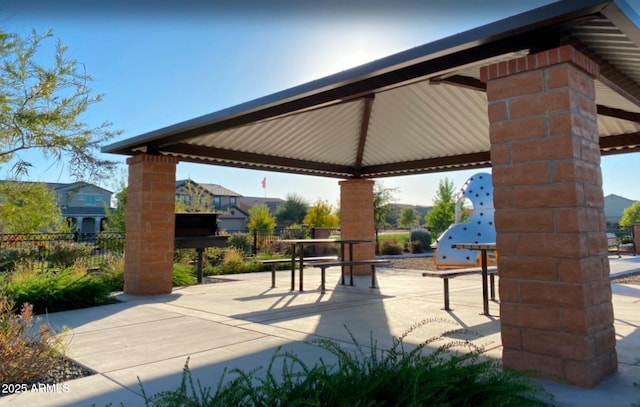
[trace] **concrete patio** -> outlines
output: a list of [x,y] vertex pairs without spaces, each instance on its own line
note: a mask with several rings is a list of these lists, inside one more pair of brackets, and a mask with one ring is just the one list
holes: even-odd
[[[289,291],[288,271],[278,272],[278,288],[270,289],[270,273],[261,273],[226,276],[227,282],[181,288],[168,295],[148,296],[119,295],[120,303],[87,309],[50,314],[45,319],[55,327],[69,327],[67,355],[97,374],[72,381],[49,392],[13,395],[0,398],[0,406],[80,406],[112,404],[130,406],[144,405],[138,380],[142,382],[147,395],[177,387],[187,358],[193,375],[214,388],[224,368],[250,369],[266,365],[278,347],[294,352],[311,365],[320,357],[328,355],[325,351],[304,342],[316,338],[332,338],[351,346],[348,328],[360,344],[369,346],[372,334],[380,347],[388,347],[393,339],[418,322],[431,319],[408,336],[405,343],[418,343],[453,328],[464,328],[479,334],[471,341],[484,348],[489,356],[501,358],[499,306],[495,301],[490,303],[491,316],[482,315],[480,276],[461,277],[451,281],[451,312],[442,311],[442,282],[438,279],[421,277],[421,271],[380,268],[377,277],[379,289],[370,289],[368,276],[356,277],[356,287],[339,286],[339,269],[333,268],[328,271],[328,291],[323,296],[318,289],[320,278],[316,269],[305,272],[305,292]],[[613,297],[619,366],[618,373],[589,390],[553,382],[541,382],[554,395],[557,406],[629,406],[640,401],[640,389],[632,384],[640,381],[640,344],[638,303],[640,299],[640,286],[613,284]],[[611,275],[640,271],[640,256],[610,256]]]

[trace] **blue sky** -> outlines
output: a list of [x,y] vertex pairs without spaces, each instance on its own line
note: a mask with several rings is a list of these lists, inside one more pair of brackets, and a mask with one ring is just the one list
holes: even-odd
[[[426,43],[552,2],[548,0],[530,0],[526,2],[502,0],[480,2],[465,0],[432,1],[404,0],[390,2],[374,0],[368,2],[331,0],[326,2],[308,1],[142,1],[0,0],[0,27],[5,31],[26,34],[35,29],[42,32],[49,29],[69,48],[69,56],[84,64],[94,80],[92,89],[105,95],[104,101],[91,107],[84,120],[96,124],[107,120],[123,132],[118,141],[279,91],[397,52]],[[182,163],[177,168],[177,179],[191,178],[198,182],[217,183],[246,196],[265,196],[260,182],[267,177],[267,196],[285,198],[288,193],[300,194],[312,202],[321,198],[337,206],[340,180]],[[476,170],[379,179],[386,188],[399,188],[394,197],[397,202],[430,206],[439,181],[448,176],[459,188]],[[630,184],[628,175],[640,170],[637,153],[603,158],[604,191],[640,201],[640,192]],[[40,163],[30,173],[30,180],[53,182],[70,182],[66,168],[36,159]],[[113,191],[124,174],[100,183]],[[108,156],[122,162],[126,157]]]

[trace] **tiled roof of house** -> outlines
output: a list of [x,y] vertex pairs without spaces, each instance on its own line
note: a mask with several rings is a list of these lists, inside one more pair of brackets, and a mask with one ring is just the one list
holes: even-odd
[[65,188],[80,188],[88,186],[101,190],[108,193],[113,193],[113,192],[94,184],[89,183],[82,181],[67,183],[42,182],[36,181],[22,181],[4,180],[0,180],[1,183],[8,183],[31,184],[45,184],[49,189],[54,190]]
[[279,198],[257,197],[239,197],[237,206],[244,211],[247,212],[249,208],[258,205],[265,204],[269,209],[270,213],[274,213],[279,205],[284,201]]
[[225,196],[238,197],[242,197],[242,195],[229,189],[217,184],[199,184],[200,186],[204,188],[208,191],[215,196]]
[[189,182],[204,189],[214,196],[223,196],[238,197],[242,197],[242,195],[236,192],[217,184],[201,183],[196,182],[192,180],[187,179],[185,180],[176,180],[176,188],[184,186]]

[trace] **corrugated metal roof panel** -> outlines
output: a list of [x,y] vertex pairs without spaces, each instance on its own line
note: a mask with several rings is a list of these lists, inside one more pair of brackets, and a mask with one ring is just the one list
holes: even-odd
[[[447,156],[489,150],[489,144],[486,132],[488,125],[485,93],[443,84],[433,85],[426,81],[376,94],[365,152],[364,164],[379,164],[395,162],[401,160],[414,160]],[[460,114],[460,106],[464,106],[464,115]]]
[[210,134],[199,138],[194,143],[198,145],[291,158],[305,157],[313,161],[324,162],[331,162],[347,165],[353,162],[362,113],[362,101],[354,101],[314,110],[293,114]]

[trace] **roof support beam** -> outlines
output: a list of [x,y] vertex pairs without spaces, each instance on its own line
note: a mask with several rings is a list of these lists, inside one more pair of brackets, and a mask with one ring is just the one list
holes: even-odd
[[272,156],[246,152],[230,150],[212,147],[201,146],[183,143],[163,147],[161,150],[162,153],[178,156],[181,161],[186,161],[209,164],[218,162],[226,166],[232,166],[246,168],[263,169],[267,167],[274,170],[287,169],[287,172],[293,172],[296,168],[301,173],[312,173],[316,175],[329,176],[330,173],[335,173],[335,176],[345,178],[353,172],[353,167],[347,166],[329,164],[311,161]]
[[578,41],[574,41],[570,44],[573,46],[593,61],[599,65],[600,69],[600,75],[598,79],[617,93],[636,105],[640,105],[640,87],[628,77],[604,59],[582,43]]
[[627,153],[636,151],[640,151],[640,133],[634,133],[630,134],[627,134],[615,136],[601,137],[600,142],[601,155],[610,155],[622,153]]
[[601,105],[597,105],[597,114],[614,118],[627,120],[633,122],[640,123],[640,113],[631,112],[624,110],[612,108],[605,106]]
[[464,169],[489,167],[491,166],[490,151],[474,153],[447,157],[441,157],[437,158],[385,164],[363,167],[363,175],[372,178],[378,177],[391,176],[437,172],[442,172],[450,170],[460,170]]
[[356,158],[354,166],[354,177],[360,177],[365,146],[368,133],[369,126],[373,102],[376,95],[372,94],[367,96],[363,100],[364,104],[361,122],[360,132]]
[[[435,85],[442,84],[452,85],[474,90],[486,92],[486,84],[476,78],[459,75],[455,75],[444,78],[439,78],[430,80],[430,83]],[[640,113],[630,112],[625,110],[613,108],[602,105],[597,105],[597,113],[601,115],[630,121],[640,123]]]
[[480,80],[475,78],[461,75],[455,75],[446,77],[430,79],[429,83],[435,85],[443,84],[447,84],[478,91],[486,92],[486,84]]

